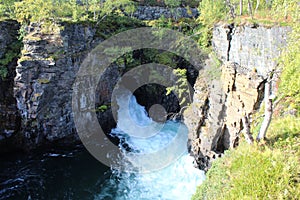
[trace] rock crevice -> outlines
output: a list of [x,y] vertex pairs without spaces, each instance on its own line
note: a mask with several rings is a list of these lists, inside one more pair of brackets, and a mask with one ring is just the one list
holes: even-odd
[[[233,24],[217,24],[214,28],[212,41],[213,49],[217,56],[223,63],[221,70],[221,76],[218,80],[208,81],[203,76],[199,76],[194,87],[195,93],[192,105],[184,114],[184,121],[189,129],[189,148],[191,153],[195,158],[197,164],[201,169],[208,170],[213,160],[221,155],[226,150],[235,147],[244,133],[247,137],[252,114],[259,109],[264,97],[264,86],[271,71],[277,67],[276,58],[280,55],[282,47],[286,45],[287,36],[290,29],[289,27],[275,27],[267,28],[262,26],[252,25],[236,26]],[[277,80],[273,78],[273,85],[276,85]],[[209,70],[211,66],[205,67]],[[208,84],[203,86],[206,81]],[[275,92],[275,86],[272,91]]]

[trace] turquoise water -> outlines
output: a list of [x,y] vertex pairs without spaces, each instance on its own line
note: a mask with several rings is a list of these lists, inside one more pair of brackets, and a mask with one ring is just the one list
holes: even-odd
[[[123,164],[126,171],[120,171],[112,169],[102,164],[95,159],[83,148],[78,148],[71,150],[54,150],[50,152],[41,154],[37,152],[31,155],[16,154],[7,156],[0,156],[0,199],[82,199],[127,200],[185,200],[190,199],[196,188],[202,181],[205,177],[203,171],[193,168],[193,158],[189,156],[186,149],[187,129],[182,123],[173,121],[167,121],[162,125],[153,121],[148,116],[144,108],[137,103],[135,97],[126,91],[122,96],[118,98],[119,109],[118,114],[118,124],[116,128],[112,130],[111,136],[120,138],[122,142],[119,146],[123,151],[124,155],[124,159]],[[137,160],[135,155],[147,155],[160,151],[164,151],[168,153],[157,154],[161,156],[152,157],[147,163],[145,160]],[[164,166],[151,172],[152,163],[164,163]],[[174,145],[175,137],[181,133],[179,146]],[[140,167],[141,163],[148,170],[134,171],[132,168]],[[125,151],[124,144],[131,149],[131,152]],[[167,164],[161,161],[171,158]],[[147,134],[138,133],[145,130]],[[170,144],[171,148],[166,148]]]

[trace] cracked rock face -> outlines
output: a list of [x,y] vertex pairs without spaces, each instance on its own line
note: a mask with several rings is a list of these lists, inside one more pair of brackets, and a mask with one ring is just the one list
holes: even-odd
[[[4,78],[0,76],[0,144],[3,148],[0,149],[0,151],[6,151],[10,148],[7,147],[13,145],[12,138],[16,136],[20,128],[21,119],[16,106],[16,101],[13,95],[13,90],[14,84],[13,79],[15,75],[15,70],[16,66],[17,58],[13,58],[6,66],[1,66],[2,69],[7,69],[7,76]],[[20,25],[15,21],[4,21],[0,23],[0,27],[1,31],[0,36],[0,59],[5,59],[10,56],[11,52],[13,52],[17,55],[20,51],[20,47],[16,45],[13,49],[11,46],[13,44],[18,44],[18,32]]]
[[239,64],[243,68],[250,70],[254,70],[260,75],[265,77],[268,73],[272,69],[277,65],[276,59],[280,54],[283,48],[286,44],[288,33],[292,30],[288,27],[279,27],[277,26],[269,28],[261,26],[256,25],[252,25],[236,26],[232,25],[217,24],[213,30],[213,34],[212,45],[214,50],[219,58],[223,61],[230,61]]
[[[195,93],[192,105],[184,114],[184,121],[189,129],[189,146],[190,152],[194,157],[199,168],[206,170],[211,166],[211,162],[226,150],[235,147],[238,143],[241,136],[245,129],[243,122],[247,122],[251,121],[251,116],[259,107],[263,99],[264,85],[269,74],[277,65],[276,58],[281,54],[281,48],[285,46],[288,33],[291,29],[287,27],[275,27],[269,28],[258,26],[245,25],[236,27],[234,24],[228,25],[218,24],[214,27],[212,43],[213,48],[219,59],[224,62],[221,71],[221,75],[220,79],[211,81],[206,88],[203,84],[205,81],[204,77],[199,76],[194,87]],[[274,78],[272,83],[275,87],[278,78]],[[273,93],[277,89],[273,86]]]
[[221,80],[213,80],[208,87],[203,86],[204,81],[203,77],[199,77],[194,87],[195,91],[194,100],[191,106],[184,114],[184,121],[189,129],[189,144],[191,153],[196,159],[198,166],[202,169],[206,170],[211,166],[211,161],[220,156],[224,151],[237,145],[243,128],[242,120],[245,116],[249,117],[257,108],[263,97],[263,87],[264,79],[256,73],[240,70],[239,65],[229,62],[222,65],[222,75]]
[[[16,68],[17,74],[15,78],[15,86],[14,90],[17,103],[18,109],[22,117],[22,123],[21,132],[24,147],[30,149],[45,144],[54,144],[73,145],[79,141],[74,124],[72,110],[72,87],[78,70],[81,64],[88,53],[92,49],[103,40],[96,33],[96,29],[91,26],[79,24],[66,24],[63,29],[56,32],[48,33],[41,33],[39,25],[33,25],[29,34],[24,40],[24,48],[22,56]],[[121,73],[117,66],[111,66],[106,70],[101,78],[97,94],[97,103],[106,104],[110,103],[110,94]],[[110,130],[115,124],[108,109],[104,112],[99,113],[100,123],[105,124],[105,131]],[[89,80],[86,82],[91,82],[96,80]]]

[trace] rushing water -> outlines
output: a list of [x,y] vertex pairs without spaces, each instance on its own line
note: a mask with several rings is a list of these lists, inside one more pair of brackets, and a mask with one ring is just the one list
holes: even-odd
[[[193,167],[193,159],[189,156],[185,144],[183,150],[173,158],[171,154],[172,161],[159,170],[143,172],[132,171],[131,169],[140,163],[135,163],[134,157],[135,153],[144,155],[165,149],[161,147],[164,147],[171,144],[175,137],[179,134],[183,135],[183,144],[187,135],[187,129],[182,123],[173,121],[167,121],[162,125],[149,118],[144,108],[137,103],[135,97],[126,90],[123,95],[118,98],[119,107],[117,128],[112,130],[111,135],[121,139],[120,147],[124,153],[125,157],[123,163],[125,171],[121,171],[110,169],[96,160],[84,150],[80,149],[69,151],[54,151],[49,153],[28,155],[21,155],[19,154],[0,157],[0,199],[73,199],[138,200],[181,200],[190,199],[196,188],[201,183],[204,178],[204,172]],[[131,133],[145,130],[150,137],[134,137]],[[159,163],[163,156],[149,161]],[[176,154],[176,149],[180,149],[180,147],[174,147],[170,149]],[[125,151],[124,144],[126,144],[126,149],[131,149],[131,152]],[[140,131],[136,125],[141,128]]]

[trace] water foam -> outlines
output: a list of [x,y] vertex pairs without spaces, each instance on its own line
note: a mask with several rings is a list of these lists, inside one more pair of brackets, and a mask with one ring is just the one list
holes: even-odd
[[[170,162],[162,168],[148,173],[130,172],[122,172],[114,170],[111,179],[102,185],[101,193],[94,197],[97,199],[135,200],[188,200],[195,192],[197,186],[201,184],[205,177],[204,172],[193,167],[193,158],[188,154],[186,146],[188,130],[185,125],[179,122],[167,120],[164,124],[158,123],[149,118],[145,108],[137,103],[136,99],[130,92],[125,90],[117,100],[119,106],[118,115],[118,121],[117,128],[112,130],[111,135],[117,137],[122,141],[119,145],[125,156],[124,165],[129,171],[137,165],[143,164],[148,165],[145,160],[137,162],[134,156],[136,154],[146,155],[156,152],[164,152],[166,146],[171,145],[174,138],[180,135],[181,143],[177,146],[170,148],[167,152]],[[160,163],[162,159],[166,160],[165,156],[157,156],[147,161],[150,163]],[[125,150],[124,145],[125,143],[127,148],[131,149],[131,153]],[[141,130],[146,132],[140,134]],[[173,155],[178,153],[177,157]]]

